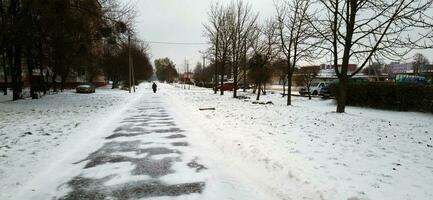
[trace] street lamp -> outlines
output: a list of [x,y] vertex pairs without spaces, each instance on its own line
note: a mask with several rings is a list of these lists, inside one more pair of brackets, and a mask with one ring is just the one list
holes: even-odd
[[128,60],[129,72],[129,93],[131,93],[131,87],[133,87],[133,91],[135,94],[135,83],[134,68],[132,59],[131,48],[131,33],[129,29],[128,30],[128,45],[129,49],[128,52],[129,56]]
[[129,87],[129,93],[131,93],[132,82],[134,82],[134,87],[133,91],[135,92],[135,82],[134,69],[132,61],[131,48],[131,31],[124,22],[118,21],[116,21],[116,27],[119,32],[123,33],[127,32],[128,38],[128,59],[129,73],[128,77]]

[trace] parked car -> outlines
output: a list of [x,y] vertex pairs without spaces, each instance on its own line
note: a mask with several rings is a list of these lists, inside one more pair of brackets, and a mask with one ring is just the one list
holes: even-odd
[[322,97],[323,98],[330,98],[331,96],[330,86],[328,85],[325,86],[320,89],[320,90],[318,95]]
[[76,88],[76,93],[95,93],[95,88],[96,88],[94,84],[90,83],[80,83]]
[[[225,91],[232,91],[236,89],[236,90],[240,88],[239,87],[238,85],[231,82],[227,82],[229,83],[224,83],[222,89]],[[221,85],[217,85],[219,86],[212,88],[217,91],[221,89]]]
[[395,77],[395,82],[399,84],[428,84],[428,79],[427,81],[426,77],[414,75],[406,74],[397,74],[396,79]]
[[[339,80],[337,79],[331,82],[328,82],[325,86],[320,89],[318,95],[325,99],[330,97],[334,95],[331,94],[331,89],[332,85],[336,86],[339,82]],[[348,81],[349,84],[359,84],[366,83],[368,82],[368,78],[362,77],[353,77],[355,78],[350,78]]]
[[[312,83],[310,87],[310,91],[311,95],[319,95],[320,90],[325,87],[328,86],[328,83],[324,82],[315,82],[313,83]],[[299,91],[299,92],[301,96],[308,95],[308,91],[306,86],[304,87],[302,87]]]

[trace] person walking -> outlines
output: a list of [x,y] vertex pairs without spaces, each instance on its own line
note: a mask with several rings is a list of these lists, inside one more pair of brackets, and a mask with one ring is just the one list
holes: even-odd
[[157,89],[157,86],[155,82],[153,82],[152,88],[154,93],[156,93]]

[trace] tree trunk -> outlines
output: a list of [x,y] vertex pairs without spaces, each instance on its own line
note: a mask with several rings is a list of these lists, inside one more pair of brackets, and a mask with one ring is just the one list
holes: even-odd
[[22,72],[21,65],[21,48],[18,46],[14,46],[13,53],[13,55],[12,56],[14,61],[12,71],[12,81],[13,99],[14,101],[20,99],[21,97],[22,88],[21,77]]
[[69,74],[69,67],[64,68],[65,71],[62,73],[61,74],[61,92],[63,92],[65,88],[65,86],[66,80]]
[[[234,82],[235,88],[233,90],[233,98],[237,98],[237,91],[238,79],[237,81],[238,77],[238,66],[235,66],[234,72],[234,76],[233,79],[234,77]],[[235,65],[237,65],[236,63]]]
[[214,71],[214,94],[217,94],[218,82],[218,66],[215,61],[214,68],[215,68]]
[[338,87],[337,100],[337,108],[336,112],[339,113],[344,113],[345,111],[346,102],[347,94],[347,75],[342,74],[342,76],[339,81]]
[[225,75],[221,74],[220,87],[220,95],[224,95],[224,91],[223,87],[224,83],[224,76]]
[[286,96],[285,95],[285,86],[286,84],[284,79],[286,78],[283,78],[283,92],[282,97]]
[[38,66],[40,74],[39,73],[40,77],[39,82],[39,86],[43,93],[43,95],[46,95],[47,91],[47,86],[45,76],[43,72],[43,48],[41,43],[39,43],[38,46],[37,51],[38,49]]
[[244,67],[243,78],[243,92],[246,92],[247,86],[246,74],[246,70]]
[[51,86],[53,90],[53,92],[57,92],[56,84],[56,80],[57,74],[58,73],[54,72],[51,78],[52,78],[52,81]]
[[215,74],[214,80],[215,78],[214,83],[214,94],[217,94],[218,82],[218,65],[219,61],[218,63],[219,46],[219,30],[217,30],[216,36],[215,53],[215,59],[214,63],[215,67],[214,76]]
[[287,88],[287,106],[290,106],[291,104],[291,92],[292,80],[292,76],[289,75],[288,77]]
[[220,95],[224,95],[224,88],[223,90],[224,80],[225,68],[224,63],[222,63],[221,68],[221,73],[220,88],[221,86],[220,91]]
[[8,85],[7,69],[6,68],[6,53],[2,53],[3,70],[4,76],[4,80],[5,86],[4,91],[4,95],[7,95]]
[[27,65],[28,75],[30,87],[30,95],[32,99],[37,99],[37,98],[36,94],[34,90],[35,90],[35,85],[34,81],[33,74],[34,63],[32,57],[29,52],[30,47],[29,49],[28,47],[27,54]]
[[259,83],[258,82],[257,89],[258,89],[257,94],[256,100],[258,101],[260,97],[261,84]]
[[63,76],[61,76],[61,80],[60,91],[63,92],[64,91],[65,81],[66,83],[66,78]]
[[112,83],[112,88],[110,89],[114,89],[117,88],[117,87],[119,83],[119,81],[115,78],[113,78]]
[[247,80],[246,73],[247,75],[247,61],[246,59],[247,49],[245,44],[244,49],[244,53],[243,57],[244,55],[243,62],[243,92],[246,92]]
[[258,83],[257,81],[253,89],[253,94],[255,94],[258,87]]
[[42,58],[40,56],[39,60],[40,58],[39,64],[40,76],[41,78],[39,79],[40,83],[39,82],[40,89],[42,89],[43,94],[46,95],[47,89],[45,80],[45,76],[43,72],[42,61],[41,62]]

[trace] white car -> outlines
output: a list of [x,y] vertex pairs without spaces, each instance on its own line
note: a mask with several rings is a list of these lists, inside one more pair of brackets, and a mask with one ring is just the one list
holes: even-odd
[[[322,88],[326,87],[330,83],[324,82],[313,82],[310,87],[310,91],[311,95],[318,95]],[[302,87],[299,91],[300,95],[305,96],[303,95],[308,95],[308,91],[306,86],[304,87]]]

